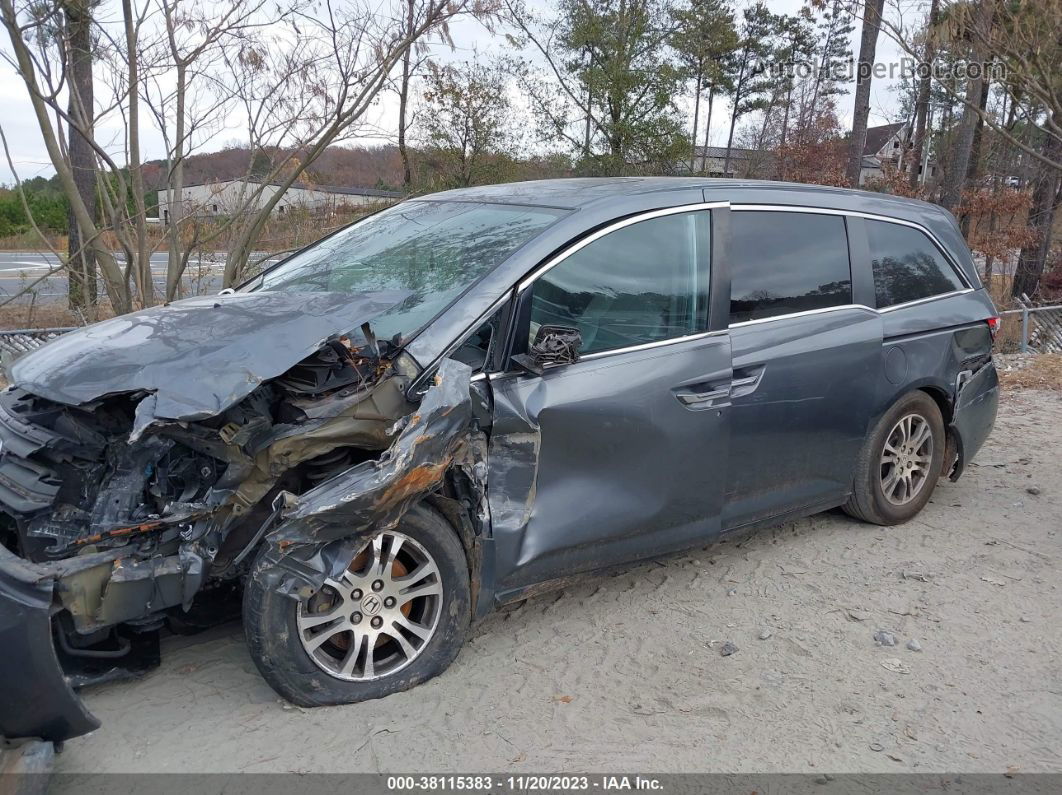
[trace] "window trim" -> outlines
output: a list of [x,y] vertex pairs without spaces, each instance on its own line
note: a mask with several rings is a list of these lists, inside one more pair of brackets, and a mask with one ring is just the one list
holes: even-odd
[[718,201],[716,202],[701,202],[641,212],[608,224],[575,242],[539,266],[517,283],[516,294],[522,293],[543,275],[577,252],[591,243],[613,232],[639,222],[669,215],[730,207],[729,201]]
[[[852,234],[846,217],[855,214],[843,211],[828,212],[809,207],[797,206],[734,204],[729,209],[734,212],[774,211],[841,216],[844,222],[845,249],[849,267],[849,291],[852,301],[846,304],[781,314],[734,323],[728,323],[728,328],[761,323],[782,318],[805,316],[840,309],[865,306],[854,302],[856,297],[856,267],[852,249]],[[731,279],[730,303],[733,301],[733,262],[731,258],[727,264]],[[730,229],[731,240],[733,233],[733,225]],[[732,251],[728,247],[728,255]]]
[[[966,275],[931,231],[918,223],[865,212],[795,205],[735,204],[728,201],[711,201],[684,205],[642,212],[608,224],[572,244],[532,270],[486,312],[465,330],[452,347],[456,349],[465,336],[470,333],[507,299],[515,299],[541,276],[586,245],[616,229],[654,217],[693,211],[725,209],[731,211],[769,211],[836,215],[881,221],[915,228],[927,235],[965,286],[959,290],[928,297],[880,309],[861,303],[855,303],[809,310],[734,323],[720,329],[709,330],[690,335],[597,352],[580,356],[580,362],[728,334],[732,329],[801,317],[855,309],[878,315],[908,307],[974,292]],[[510,368],[474,374],[473,380],[490,380],[520,373]],[[850,263],[855,291],[855,265],[849,250]],[[851,234],[846,224],[846,233],[851,243]],[[717,273],[714,262],[710,273]],[[510,317],[511,324],[519,320],[515,317]],[[440,361],[448,354],[442,354],[436,361]],[[506,333],[511,336],[514,329],[510,328]],[[729,270],[730,262],[724,265]]]
[[795,318],[838,311],[856,309],[879,315],[888,313],[898,309],[958,296],[974,292],[970,287],[963,289],[928,297],[880,309],[860,303],[854,303],[808,310],[787,314],[738,322],[730,325],[729,329],[772,322],[779,320]]
[[729,328],[737,328],[754,325],[758,325],[775,321],[775,320],[797,318],[822,314],[839,311],[857,309],[876,314],[879,310],[857,303],[849,303],[840,305],[818,308],[764,318],[758,318],[730,324]]
[[[911,227],[925,234],[939,251],[941,255],[966,289],[973,290],[973,286],[966,274],[933,232],[923,225],[913,221],[854,210],[842,210],[831,208],[819,208],[807,206],[754,204],[732,204],[729,208],[733,211],[763,211],[794,212],[848,216]],[[920,302],[927,299],[918,299],[903,305]],[[963,291],[955,291],[950,294],[957,294]],[[936,298],[941,296],[930,296]]]
[[580,355],[578,361],[589,361],[621,353],[626,353],[662,347],[667,345],[698,340],[704,338],[726,334],[725,330],[706,331],[688,335],[643,343]]
[[[915,224],[899,224],[912,228],[921,233],[927,238],[932,246],[936,248],[946,264],[950,267],[953,274],[957,276],[959,283],[962,287],[958,290],[952,290],[947,292],[895,304],[884,307],[876,307],[881,311],[888,311],[898,307],[902,307],[914,305],[945,295],[952,295],[973,289],[961,267],[957,267],[938,240],[925,228]],[[868,260],[873,276],[873,253],[870,249],[870,231],[868,227],[865,230]],[[880,219],[868,219],[874,221],[885,222]],[[877,304],[877,296],[875,291],[875,304]]]
[[[570,368],[581,363],[623,354],[664,347],[671,345],[700,340],[729,334],[729,329],[705,331],[686,336],[648,342],[630,346],[591,353],[579,356],[578,360],[572,363],[560,364],[548,364],[545,368],[547,372],[557,368]],[[472,380],[478,380],[485,379],[491,381],[508,377],[526,375],[523,371],[511,368],[507,369],[480,373],[473,376]]]
[[[611,233],[643,221],[673,215],[729,208],[729,200],[691,203],[641,212],[609,223],[573,243],[537,267],[516,284],[515,295],[518,302],[523,293],[548,272],[585,247]],[[707,328],[691,334],[579,355],[579,361],[590,361],[612,355],[650,349],[680,342],[696,340],[724,332]],[[708,303],[704,310],[706,322],[710,324],[711,306],[712,267],[710,259],[707,280],[709,290]],[[520,318],[514,316],[514,324],[510,331],[511,336],[516,333],[515,324],[519,324]]]

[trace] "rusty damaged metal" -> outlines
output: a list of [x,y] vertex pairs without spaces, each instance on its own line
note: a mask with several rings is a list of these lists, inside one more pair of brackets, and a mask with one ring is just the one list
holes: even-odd
[[302,595],[319,587],[326,577],[338,575],[355,553],[375,535],[394,527],[411,506],[441,485],[447,473],[458,469],[472,487],[476,502],[473,513],[482,522],[486,512],[486,440],[473,418],[469,387],[471,369],[463,363],[444,359],[417,409],[393,425],[394,440],[381,457],[361,462],[301,495],[281,494],[286,505],[277,528],[266,537],[268,548],[252,574],[280,591]]
[[[275,571],[305,570],[302,578],[277,577],[278,590],[305,590],[321,583],[325,573],[347,563],[373,530],[392,527],[412,504],[447,485],[449,496],[435,495],[457,522],[466,545],[487,527],[485,435],[479,431],[471,407],[469,366],[447,359],[437,368],[431,386],[417,402],[406,396],[422,368],[394,342],[377,339],[365,321],[405,296],[395,291],[364,296],[250,294],[179,302],[165,311],[147,310],[68,335],[54,345],[28,355],[14,367],[14,385],[0,394],[0,544],[7,568],[26,581],[38,583],[65,618],[64,643],[75,646],[105,641],[118,625],[157,626],[171,611],[188,610],[199,593],[248,574],[255,560],[284,561]],[[63,705],[74,726],[80,705],[75,700]],[[267,334],[270,344],[254,344],[252,336]],[[335,328],[359,328],[361,333],[336,334]]]

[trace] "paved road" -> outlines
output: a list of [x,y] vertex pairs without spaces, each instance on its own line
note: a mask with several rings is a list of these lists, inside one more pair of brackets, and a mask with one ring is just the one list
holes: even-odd
[[[0,301],[23,290],[37,279],[48,274],[58,263],[58,258],[48,252],[20,252],[0,251]],[[193,293],[210,293],[220,290],[224,253],[220,252],[208,258],[190,260],[184,279],[187,291]],[[34,287],[37,303],[45,303],[65,299],[68,290],[66,275],[60,272],[48,277]],[[164,290],[168,255],[163,252],[151,255],[151,268],[157,289]],[[26,302],[32,300],[32,296],[28,294],[19,299]],[[125,262],[118,254],[119,262]],[[102,294],[103,287],[101,282],[100,289]]]

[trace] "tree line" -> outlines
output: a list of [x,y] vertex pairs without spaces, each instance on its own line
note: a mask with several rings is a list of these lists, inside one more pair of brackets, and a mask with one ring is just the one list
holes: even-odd
[[[265,188],[319,179],[318,164],[338,145],[381,132],[374,111],[389,94],[398,112],[388,123],[399,158],[395,186],[409,193],[515,179],[565,175],[728,174],[859,187],[879,48],[890,41],[920,67],[900,82],[893,121],[906,125],[902,148],[869,187],[933,200],[955,212],[988,273],[1018,252],[1012,292],[1035,294],[1052,256],[1052,226],[1062,192],[1062,116],[1058,107],[1062,10],[1056,0],[925,0],[886,9],[884,0],[807,0],[795,14],[777,13],[764,1],[739,6],[729,0],[554,0],[546,6],[517,0],[230,0],[0,0],[0,17],[10,42],[1,55],[24,85],[55,176],[51,194],[29,180],[0,197],[0,224],[41,229],[55,225],[58,195],[70,235],[64,258],[72,305],[91,306],[99,277],[115,312],[177,298],[192,252],[221,239],[227,242],[224,283],[235,284],[248,272],[251,252],[282,196]],[[223,218],[206,218],[181,202],[189,161],[233,133],[236,122],[245,185],[235,208]],[[154,288],[149,261],[157,239],[147,232],[154,189],[172,210],[163,243],[169,262],[164,290]],[[472,18],[489,33],[492,54],[453,55],[468,48],[452,32]],[[148,135],[163,142],[164,157],[152,161],[144,150]],[[850,131],[839,119],[851,113]]]

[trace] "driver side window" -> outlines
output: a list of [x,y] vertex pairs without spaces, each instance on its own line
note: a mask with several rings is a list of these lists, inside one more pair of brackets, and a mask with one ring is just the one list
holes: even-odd
[[584,246],[541,276],[532,286],[529,344],[533,344],[540,326],[555,325],[578,328],[582,336],[581,354],[594,353],[675,338],[707,329],[709,232],[709,213],[703,210],[655,217],[623,227]]

